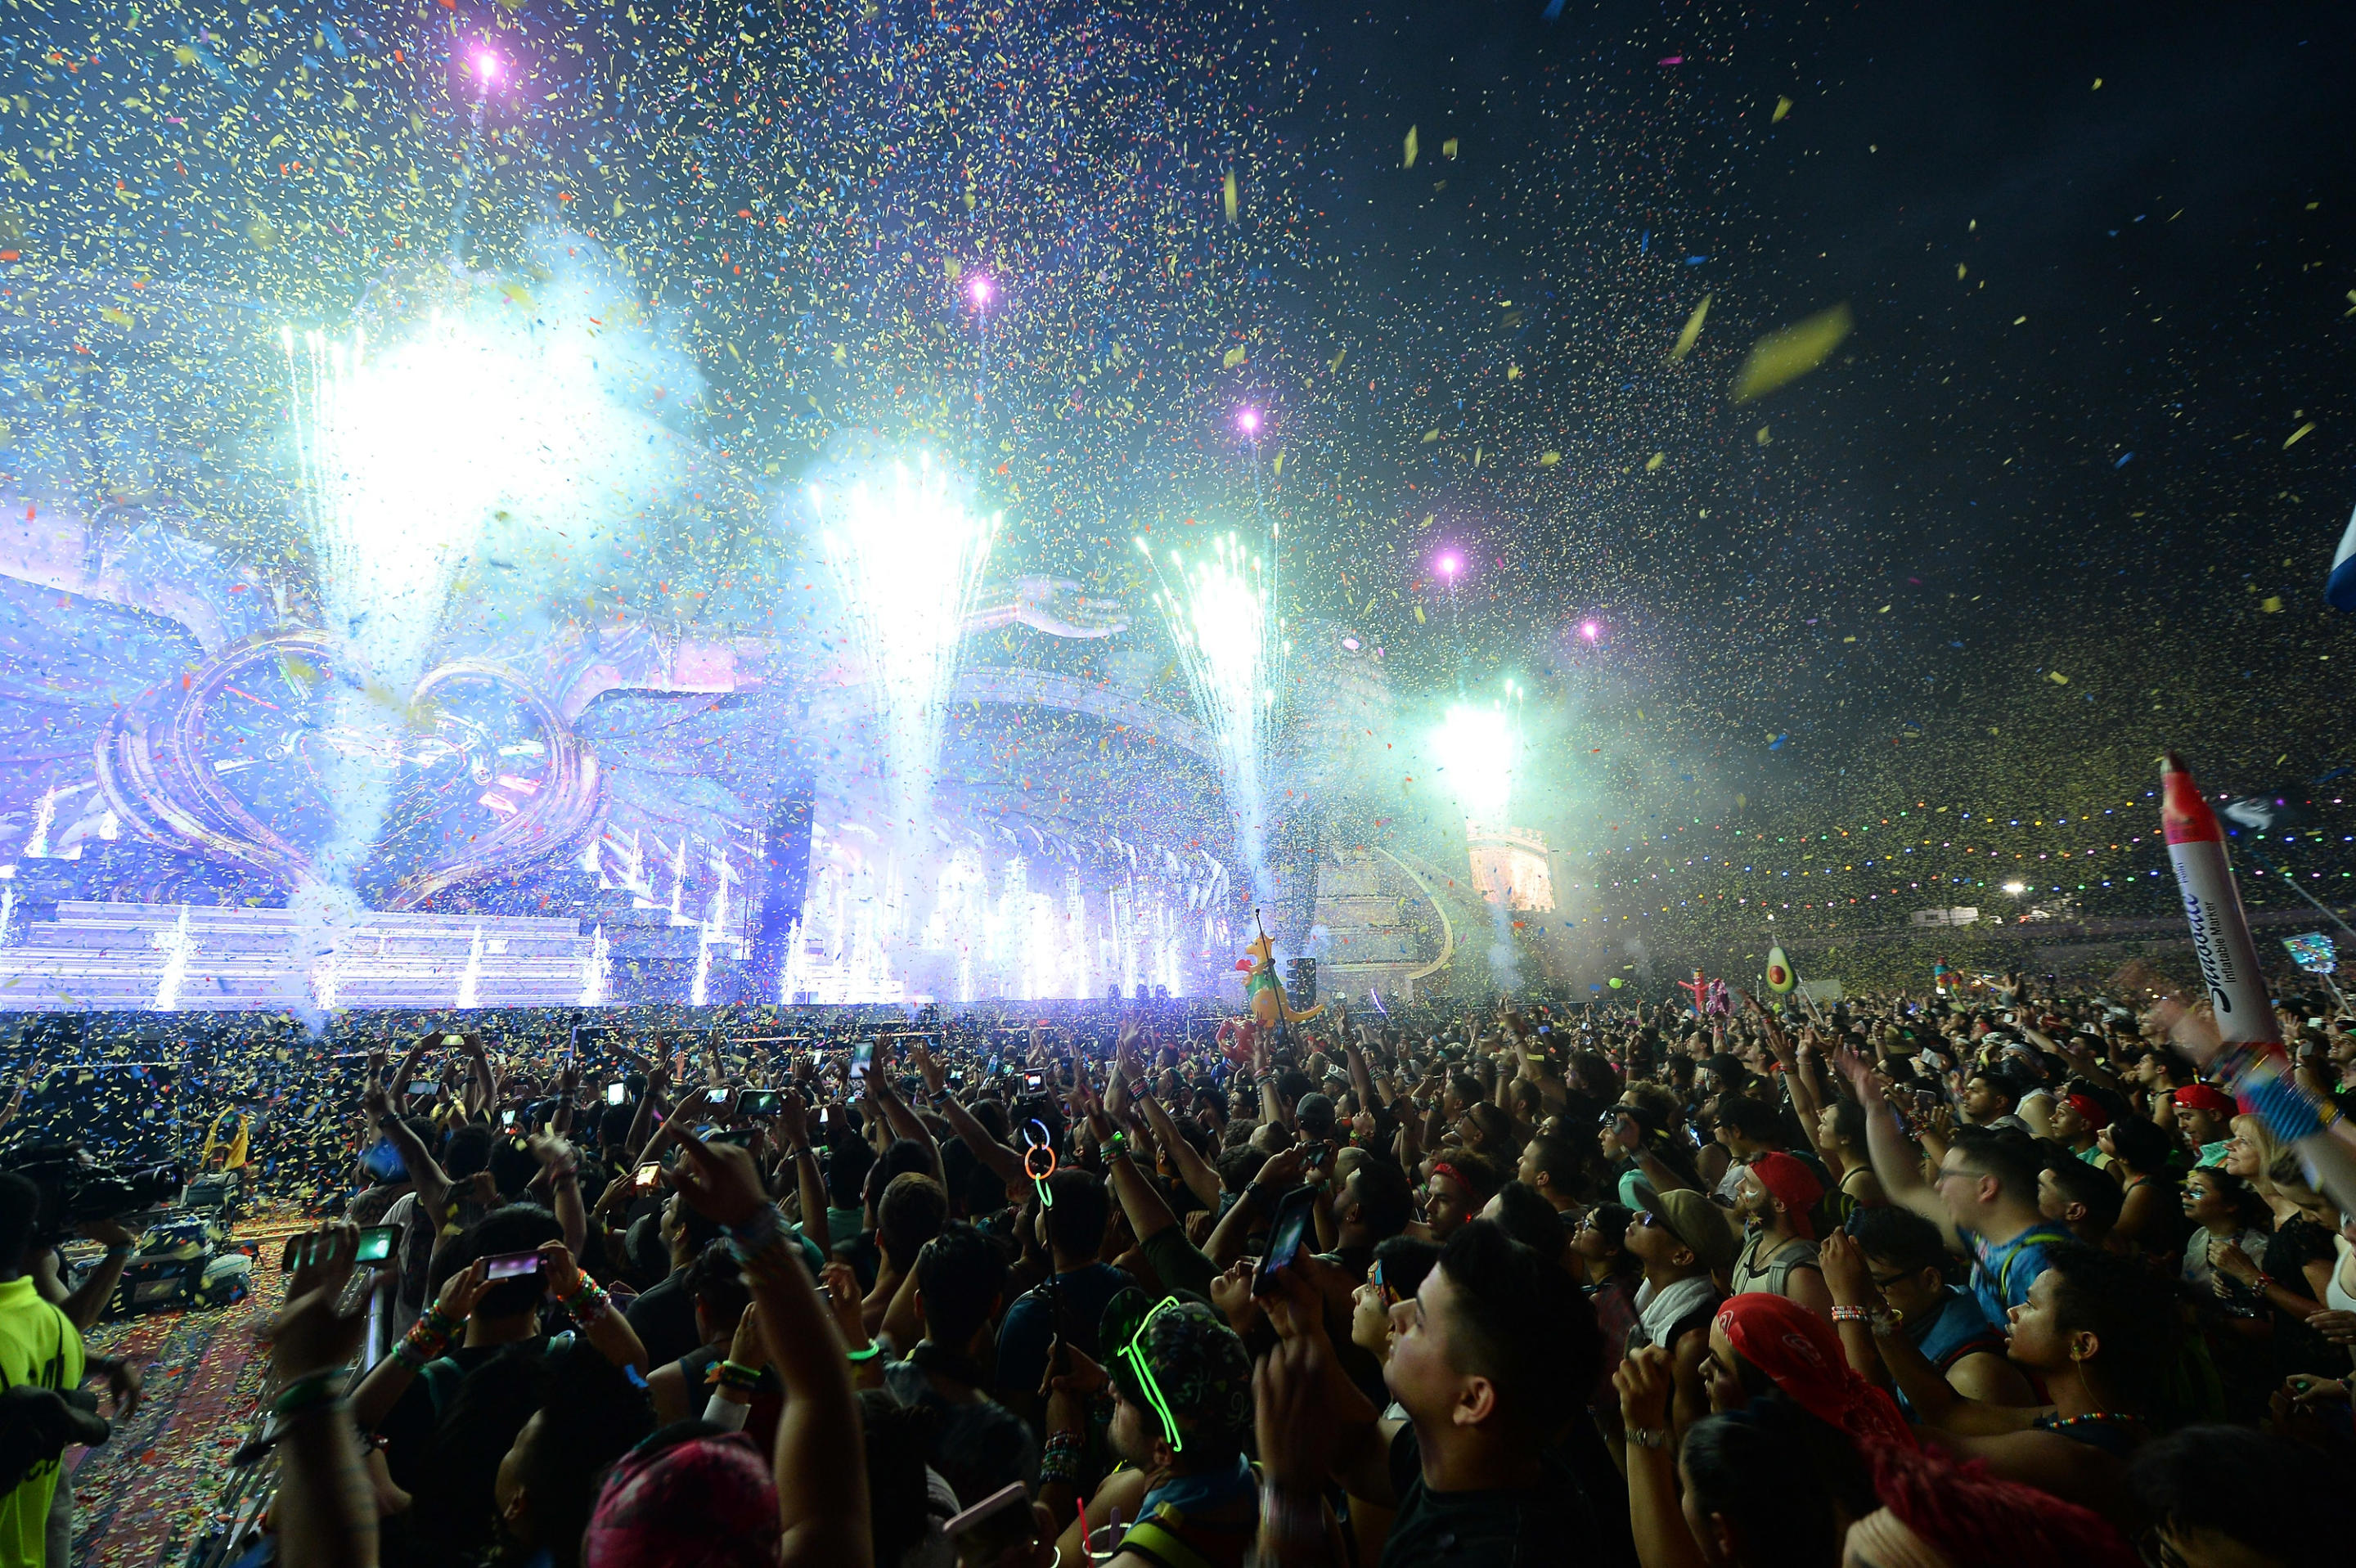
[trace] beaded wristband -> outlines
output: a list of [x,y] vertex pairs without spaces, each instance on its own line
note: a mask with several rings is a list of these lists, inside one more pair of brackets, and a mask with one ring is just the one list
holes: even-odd
[[1043,1453],[1039,1465],[1039,1475],[1042,1485],[1056,1482],[1076,1483],[1080,1471],[1081,1455],[1077,1449],[1050,1450]]
[[774,1203],[763,1205],[743,1221],[722,1228],[740,1263],[748,1262],[752,1254],[765,1250],[784,1234],[784,1222],[781,1212]]
[[1087,1435],[1079,1430],[1066,1429],[1050,1433],[1044,1442],[1043,1452],[1048,1454],[1066,1452],[1079,1452],[1086,1447]]
[[731,1246],[736,1250],[742,1273],[748,1284],[766,1283],[780,1287],[788,1287],[798,1279],[807,1280],[807,1272],[799,1269],[798,1247],[788,1247],[785,1237],[781,1234],[771,1239],[766,1245],[752,1250],[745,1249],[732,1239]]
[[1871,1309],[1864,1306],[1835,1305],[1831,1310],[1831,1320],[1836,1323],[1847,1322],[1869,1322],[1872,1316]]
[[707,1382],[713,1385],[750,1392],[758,1389],[761,1375],[759,1370],[729,1360],[723,1360],[714,1364],[707,1374]]
[[585,1328],[603,1319],[610,1309],[610,1299],[607,1293],[593,1280],[584,1277],[582,1285],[573,1296],[560,1299],[560,1306]]

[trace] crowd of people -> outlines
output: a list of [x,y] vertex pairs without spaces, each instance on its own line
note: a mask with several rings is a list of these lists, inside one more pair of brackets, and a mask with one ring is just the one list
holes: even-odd
[[[2137,971],[2097,991],[2029,981],[1812,1005],[1444,1008],[1182,1038],[1133,1016],[1105,1043],[1056,1030],[897,1026],[444,1033],[347,1057],[350,1099],[313,1117],[305,1147],[337,1146],[273,1321],[266,1424],[243,1457],[275,1452],[277,1491],[266,1552],[285,1564],[864,1564],[990,1568],[1626,1563],[1678,1568],[2183,1563],[2188,1568],[2288,1568],[2334,1552],[2333,1481],[2355,1463],[2356,1205],[2330,1126],[2356,1081],[2356,1019],[2304,976],[2277,996],[2290,1060],[2261,1084],[2158,976]],[[12,1385],[45,1381],[22,1318],[80,1348],[56,1289],[0,1280],[0,1367]],[[0,1505],[0,1565],[37,1562],[55,1476],[37,1460]],[[56,1237],[24,1182],[0,1177],[0,1251],[33,1280]],[[391,1324],[384,1354],[362,1354],[371,1297]],[[70,1391],[82,1371],[61,1349],[47,1383]]]

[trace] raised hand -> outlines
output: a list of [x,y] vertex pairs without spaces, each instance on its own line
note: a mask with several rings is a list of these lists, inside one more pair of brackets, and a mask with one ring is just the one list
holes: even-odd
[[723,1225],[740,1224],[769,1204],[755,1165],[748,1151],[725,1144],[707,1144],[681,1125],[671,1133],[685,1157],[672,1171],[672,1180],[683,1198],[701,1213]]
[[1881,1305],[1880,1294],[1874,1285],[1861,1250],[1845,1232],[1837,1229],[1827,1232],[1819,1244],[1819,1261],[1825,1283],[1836,1305],[1875,1307]]
[[787,1148],[806,1147],[809,1142],[808,1107],[801,1094],[796,1090],[788,1089],[780,1093],[776,1121],[776,1130]]
[[1633,1350],[1613,1372],[1612,1382],[1619,1396],[1623,1424],[1632,1430],[1662,1431],[1667,1427],[1674,1381],[1671,1352],[1664,1347],[1647,1346]]
[[437,1297],[436,1306],[444,1315],[460,1321],[469,1318],[477,1304],[488,1288],[487,1259],[478,1259],[467,1268],[455,1273],[447,1278]]
[[541,1243],[538,1251],[544,1277],[552,1293],[559,1298],[569,1297],[580,1290],[584,1276],[571,1251],[562,1242],[553,1240]]
[[359,1229],[348,1223],[332,1223],[292,1239],[285,1254],[292,1272],[284,1307],[268,1328],[273,1373],[282,1382],[344,1365],[357,1351],[366,1326],[366,1299],[348,1314],[341,1309],[340,1299],[356,1264]]

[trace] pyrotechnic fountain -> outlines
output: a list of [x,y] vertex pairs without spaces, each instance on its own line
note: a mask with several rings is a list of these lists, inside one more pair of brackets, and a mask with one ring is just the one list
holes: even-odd
[[1430,738],[1438,773],[1460,805],[1468,824],[1501,827],[1505,825],[1520,751],[1519,730],[1503,705],[1479,706],[1461,703],[1452,705]]
[[[1269,565],[1231,533],[1215,539],[1210,558],[1189,564],[1178,551],[1170,552],[1168,577],[1156,566],[1156,603],[1165,619],[1201,722],[1216,746],[1228,813],[1235,822],[1238,852],[1261,902],[1275,896],[1265,854],[1270,806],[1266,795],[1282,718],[1278,707],[1289,648],[1273,599]],[[1136,545],[1151,563],[1152,552],[1141,537]]]
[[[329,813],[330,831],[314,852],[313,876],[291,896],[312,952],[331,968],[338,936],[365,912],[354,883],[387,816],[409,723],[408,699],[432,650],[453,575],[470,549],[498,488],[494,410],[484,406],[483,345],[466,341],[436,316],[426,335],[370,363],[359,332],[346,344],[311,331],[298,359],[292,328],[282,330],[291,386],[290,418],[327,629],[359,658],[360,669],[320,672],[325,720],[312,760]],[[332,983],[316,1001],[333,1006]]]
[[889,791],[897,828],[911,833],[929,816],[927,803],[940,746],[947,692],[956,673],[957,655],[1001,519],[977,516],[953,490],[950,475],[922,455],[914,470],[898,461],[874,481],[860,475],[841,487],[811,486],[810,501],[821,523],[819,539],[884,727]]
[[1510,986],[1518,979],[1518,959],[1510,936],[1514,909],[1551,908],[1552,899],[1542,837],[1510,828],[1508,813],[1523,747],[1519,714],[1522,689],[1508,680],[1504,701],[1485,706],[1453,704],[1430,738],[1436,771],[1463,812],[1473,883],[1489,907],[1494,928],[1488,957],[1498,978]]

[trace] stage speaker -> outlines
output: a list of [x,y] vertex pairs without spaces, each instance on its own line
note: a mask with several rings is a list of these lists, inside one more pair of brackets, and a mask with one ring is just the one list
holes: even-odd
[[801,913],[808,886],[814,788],[811,779],[795,780],[787,792],[773,801],[766,824],[759,876],[760,902],[758,918],[754,929],[746,984],[750,1000],[776,1001],[780,975],[785,967],[788,945]]
[[1317,997],[1317,962],[1314,957],[1304,956],[1287,960],[1284,965],[1284,983],[1288,998],[1295,1010],[1304,1010],[1315,1004]]

